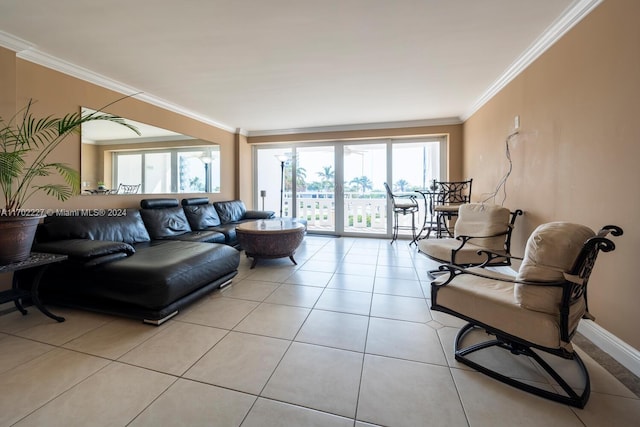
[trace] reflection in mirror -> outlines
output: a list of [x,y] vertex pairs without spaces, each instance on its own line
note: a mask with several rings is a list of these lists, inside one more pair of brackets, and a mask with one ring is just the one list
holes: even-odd
[[[125,120],[140,130],[141,136],[121,126],[106,122],[90,122],[82,124],[81,177],[83,194],[151,194],[174,193],[215,193],[220,191],[220,156],[219,145],[127,119]],[[82,114],[88,114],[95,110],[82,107]]]

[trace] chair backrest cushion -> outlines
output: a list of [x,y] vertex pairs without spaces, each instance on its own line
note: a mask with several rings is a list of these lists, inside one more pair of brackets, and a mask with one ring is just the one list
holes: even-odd
[[[455,237],[460,236],[490,236],[505,232],[509,229],[510,213],[509,209],[498,205],[477,203],[467,203],[459,206],[458,218],[455,224],[454,231]],[[483,239],[472,239],[471,241],[474,245],[489,249],[496,251],[504,250],[505,246],[506,235]]]
[[[523,260],[516,278],[521,281],[550,282],[559,282],[564,281],[564,274],[570,271],[585,242],[590,238],[596,236],[592,229],[582,225],[566,222],[553,222],[538,226],[528,239]],[[553,314],[558,314],[561,295],[561,289],[557,287],[516,284],[514,291],[515,302],[526,308]]]

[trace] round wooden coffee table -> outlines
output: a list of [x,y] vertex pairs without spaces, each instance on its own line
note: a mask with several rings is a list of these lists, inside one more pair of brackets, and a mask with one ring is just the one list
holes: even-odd
[[278,218],[274,219],[266,219],[246,222],[241,224],[236,227],[236,236],[241,248],[244,249],[247,256],[254,259],[250,268],[254,268],[258,259],[262,258],[267,259],[289,257],[293,263],[297,265],[293,255],[303,240],[306,228],[304,224],[293,219],[289,218]]

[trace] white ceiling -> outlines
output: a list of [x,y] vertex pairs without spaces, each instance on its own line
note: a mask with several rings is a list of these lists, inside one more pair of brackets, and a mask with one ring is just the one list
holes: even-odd
[[137,0],[88,1],[84,0],[1,0],[0,11],[0,44],[17,51],[19,57],[46,65],[126,93],[143,92],[138,97],[227,129],[241,129],[254,135],[276,130],[291,132],[304,128],[434,120],[456,122],[465,119],[521,69],[596,5],[600,0]]
[[[171,131],[135,121],[125,118],[125,122],[135,127],[141,135],[137,135],[128,128],[110,121],[90,121],[83,123],[81,133],[82,143],[101,145],[110,144],[129,144],[133,142],[143,142],[172,141],[188,139],[192,138]],[[96,113],[96,111],[85,107],[81,107],[81,114],[84,116],[89,114]]]

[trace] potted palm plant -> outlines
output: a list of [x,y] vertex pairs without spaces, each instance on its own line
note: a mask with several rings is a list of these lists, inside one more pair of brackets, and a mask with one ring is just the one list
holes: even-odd
[[[63,201],[80,192],[80,173],[65,163],[48,161],[49,156],[71,133],[78,132],[83,123],[100,120],[112,122],[129,128],[139,134],[138,130],[120,117],[98,111],[83,115],[79,112],[66,114],[62,117],[48,116],[41,118],[34,117],[32,111],[33,99],[27,105],[15,114],[8,122],[0,116],[0,190],[4,199],[4,207],[0,213],[0,265],[22,261],[28,258],[38,222],[41,218],[43,212],[25,209],[25,204],[34,194],[43,193]],[[62,182],[47,182],[46,178],[53,176],[62,177]]]

